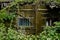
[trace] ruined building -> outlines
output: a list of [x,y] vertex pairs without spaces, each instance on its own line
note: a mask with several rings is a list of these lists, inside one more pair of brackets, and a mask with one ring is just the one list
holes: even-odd
[[[34,3],[34,2],[30,2],[30,3],[24,2],[24,3],[20,3],[15,1],[15,0],[5,0],[5,1],[0,1],[0,10],[2,10],[3,9],[4,10],[4,8],[7,9],[7,11],[9,11],[9,12],[15,12],[19,14],[21,14],[17,17],[17,21],[16,21],[17,27],[20,27],[24,29],[27,30],[27,33],[28,31],[32,33],[37,33],[37,32],[41,32],[42,31],[42,28],[43,26],[52,26],[53,22],[58,21],[60,20],[59,16],[58,16],[59,15],[59,6],[58,6],[54,3],[53,2],[47,3],[47,4],[44,4],[44,6],[41,6],[39,1],[39,2],[38,1]],[[29,29],[25,29],[25,27]],[[15,5],[15,3],[17,4]],[[14,6],[12,6],[13,4]],[[12,10],[14,8],[14,10]],[[58,14],[56,14],[57,12]],[[11,10],[10,7],[11,7]],[[15,7],[15,8],[14,7]],[[54,13],[55,13],[55,14]],[[56,15],[57,15],[57,16]],[[33,31],[32,30],[33,30]]]

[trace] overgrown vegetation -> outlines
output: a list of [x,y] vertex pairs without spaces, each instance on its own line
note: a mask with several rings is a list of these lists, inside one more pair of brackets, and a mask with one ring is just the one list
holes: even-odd
[[[60,40],[60,32],[59,32],[60,30],[58,28],[60,28],[60,22],[57,22],[55,23],[55,26],[51,26],[51,27],[49,26],[49,27],[45,27],[43,32],[38,35],[32,35],[30,34],[30,35],[26,35],[21,32],[20,30],[19,31],[15,30],[14,28],[12,29],[13,26],[12,26],[12,22],[11,21],[15,18],[15,15],[14,14],[5,14],[5,13],[2,13],[0,16],[1,18],[0,18],[1,22],[0,22],[0,40],[47,40],[48,39],[49,40],[50,39],[50,40]],[[6,23],[4,22],[10,23],[9,26],[6,26]],[[8,20],[10,20],[8,21]],[[10,22],[9,22],[10,21]]]
[[41,40],[48,40],[46,39],[50,40],[48,39],[53,40],[60,40],[60,22],[55,22],[54,24],[56,25],[54,26],[45,27],[43,32],[41,33],[40,34]]
[[[15,13],[9,13],[9,14],[7,12],[3,12],[4,11],[0,12],[0,40],[60,40],[60,22],[55,23],[55,26],[48,26],[48,27],[44,27],[44,31],[38,35],[32,35],[31,33],[30,35],[25,35],[25,34],[23,34],[20,30],[17,30],[12,26],[13,25],[13,21],[15,19],[16,16]],[[30,2],[30,1],[29,1]],[[29,4],[30,4],[30,3]]]

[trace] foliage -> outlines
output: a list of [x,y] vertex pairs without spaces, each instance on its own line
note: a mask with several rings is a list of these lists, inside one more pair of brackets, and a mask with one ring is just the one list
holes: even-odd
[[9,14],[5,12],[1,12],[3,13],[0,13],[0,22],[4,22],[6,20],[10,20],[10,21],[15,17],[14,13],[11,13]]
[[[60,22],[55,22],[54,24],[56,25],[51,27],[49,26],[50,27],[45,27],[43,32],[41,33],[40,34],[41,40],[48,40],[46,39],[55,40],[60,40],[60,29],[59,31],[60,27]],[[59,28],[59,29],[58,30],[58,28]]]
[[[9,14],[5,14],[8,12],[3,13],[5,12],[1,13],[0,14],[1,14],[0,17],[1,22],[0,23],[0,40],[48,40],[46,39],[55,40],[60,40],[60,31],[59,33],[60,30],[57,28],[60,28],[60,22],[55,22],[54,24],[56,25],[54,26],[49,27],[51,26],[48,27],[45,27],[43,32],[38,35],[31,35],[33,34],[27,35],[23,34],[20,30],[19,28],[19,30],[15,30],[15,29],[11,27],[14,27],[10,25],[12,25],[12,22],[11,21],[17,16],[13,13]],[[9,26],[5,26],[7,25],[3,22],[7,22],[8,20],[8,18],[10,22],[8,23],[10,23]]]
[[20,30],[18,31],[15,30],[10,27],[8,29],[8,33],[6,33],[6,29],[4,24],[2,22],[0,25],[0,40],[37,40],[37,37],[34,35],[26,35],[22,33],[21,32]]
[[[58,31],[57,28],[60,27],[60,22],[55,22],[54,24],[56,25],[51,27],[49,26],[50,27],[45,27],[43,32],[38,35],[26,35],[24,34],[19,30],[12,29],[13,26],[8,27],[7,31],[6,32],[6,27],[3,19],[10,19],[10,21],[14,19],[13,18],[16,16],[11,14],[10,15],[3,13],[2,13],[0,17],[2,18],[3,22],[0,23],[0,40],[48,40],[46,39],[51,40],[58,40],[59,39],[60,40],[60,36],[59,32],[55,32]],[[0,20],[1,20],[1,19],[0,18]]]
[[17,32],[16,30],[9,28],[8,29],[8,33],[5,32],[5,34],[2,30],[6,30],[4,29],[1,30],[0,35],[0,40],[38,40],[40,38],[38,36],[32,35],[26,35],[20,32],[21,31]]
[[60,3],[60,0],[48,0],[50,1],[46,0],[44,1],[47,2],[53,1],[57,3]]
[[[29,34],[31,35],[26,35],[21,32],[20,30],[16,30],[12,28],[14,26],[11,26],[12,24],[13,19],[17,16],[13,13],[8,14],[7,12],[0,12],[0,40],[48,40],[46,39],[51,40],[60,40],[60,34],[58,29],[60,26],[60,22],[54,24],[57,24],[54,26],[49,27],[51,26],[47,27],[45,27],[43,32],[38,35],[33,35]],[[6,26],[6,22],[5,24],[6,21],[9,25],[10,26]],[[28,1],[31,2],[31,0]],[[15,0],[17,1],[19,0]],[[58,31],[58,32],[57,33],[57,31]]]

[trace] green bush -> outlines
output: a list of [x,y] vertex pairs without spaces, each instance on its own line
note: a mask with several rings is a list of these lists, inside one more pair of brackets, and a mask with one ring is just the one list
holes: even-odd
[[41,33],[40,34],[41,40],[48,40],[46,39],[55,40],[60,40],[60,29],[59,31],[60,27],[60,22],[55,22],[55,24],[54,22],[55,26],[51,26],[45,27],[43,32]]
[[33,34],[27,35],[24,34],[20,31],[16,31],[18,30],[13,29],[10,27],[8,28],[8,32],[6,32],[6,27],[2,22],[0,25],[0,40],[60,40],[60,33],[57,33],[56,31],[58,27],[58,25],[56,23],[57,26],[51,26],[53,27],[48,26],[50,27],[45,27],[43,32],[38,35],[31,35]]

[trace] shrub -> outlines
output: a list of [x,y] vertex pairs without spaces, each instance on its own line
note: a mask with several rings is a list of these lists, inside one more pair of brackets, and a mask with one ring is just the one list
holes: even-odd
[[40,34],[41,40],[48,40],[46,39],[55,40],[60,40],[60,30],[59,32],[60,28],[60,22],[55,22],[55,24],[54,22],[55,26],[51,26],[45,27],[43,32],[41,33]]

